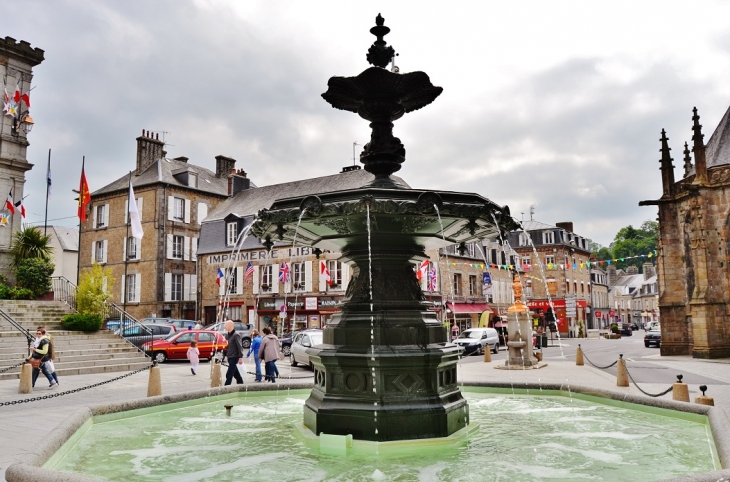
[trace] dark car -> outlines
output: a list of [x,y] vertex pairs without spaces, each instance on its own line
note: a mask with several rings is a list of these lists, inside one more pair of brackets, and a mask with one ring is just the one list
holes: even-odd
[[121,334],[127,341],[139,348],[146,342],[153,340],[155,341],[164,339],[178,331],[174,325],[168,324],[142,324],[140,325],[136,325],[125,328]]
[[162,340],[157,340],[153,343],[149,342],[144,343],[142,347],[144,351],[151,355],[156,362],[162,363],[169,359],[186,359],[188,349],[192,340],[197,341],[197,347],[200,353],[199,358],[213,358],[217,352],[225,351],[227,347],[227,341],[221,333],[208,330],[183,330],[185,331],[175,333]]
[[[235,331],[241,334],[242,345],[244,349],[250,348],[251,344],[251,333],[253,330],[253,325],[248,323],[241,322],[240,320],[233,321]],[[204,328],[210,330],[216,331],[220,333],[225,334],[225,322],[219,322]]]
[[654,345],[658,348],[660,348],[661,340],[661,331],[657,330],[651,330],[645,333],[644,339],[644,343],[645,347],[649,347]]
[[638,324],[634,322],[635,323],[631,323],[631,329],[632,331],[636,331],[639,330],[639,326]]
[[619,333],[623,336],[632,336],[633,334],[633,330],[630,324],[628,323],[622,323],[620,324],[619,325]]
[[296,335],[300,330],[293,330],[295,331],[285,333],[283,334],[281,340],[280,338],[281,351],[284,356],[290,356],[291,347],[293,340]]

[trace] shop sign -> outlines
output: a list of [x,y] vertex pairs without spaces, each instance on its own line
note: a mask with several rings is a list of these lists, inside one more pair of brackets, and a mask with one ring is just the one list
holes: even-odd
[[602,316],[602,312],[600,311],[595,311],[595,317],[600,317]]
[[614,310],[610,310],[609,313],[608,317],[609,315],[609,317],[613,317],[615,316],[615,312]]
[[303,257],[311,255],[311,247],[300,247],[284,249],[273,249],[270,256],[266,250],[262,250],[242,252],[235,254],[220,254],[208,256],[208,264],[213,265],[228,264],[232,262],[246,262],[251,261],[264,260],[272,258],[289,259],[293,257]]
[[306,297],[305,300],[305,310],[317,310],[318,305],[317,302],[317,297]]
[[342,303],[342,298],[318,298],[318,305],[319,309],[328,309],[339,308]]

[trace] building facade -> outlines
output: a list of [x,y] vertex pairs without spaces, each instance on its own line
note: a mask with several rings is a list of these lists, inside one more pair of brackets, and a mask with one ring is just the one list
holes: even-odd
[[657,269],[662,337],[661,355],[691,355],[697,358],[713,358],[730,357],[730,266],[728,254],[730,247],[730,108],[726,112],[706,145],[699,116],[695,107],[692,118],[692,158],[688,143],[684,143],[684,173],[682,179],[675,182],[674,167],[666,134],[662,129],[660,166],[663,194],[659,200],[643,201],[639,205],[658,205],[659,232]]
[[201,224],[209,212],[234,193],[237,186],[249,184],[244,172],[235,170],[235,160],[224,156],[216,156],[216,172],[189,163],[186,157],[167,159],[162,140],[145,131],[137,140],[137,163],[131,179],[144,235],[142,239],[132,238],[128,215],[128,199],[130,176],[124,176],[91,194],[91,201],[87,207],[87,220],[81,224],[79,264],[81,272],[95,263],[110,268],[114,283],[109,288],[112,301],[123,307],[133,316],[140,318],[151,316],[196,319],[198,304],[198,265],[197,250]]
[[609,328],[609,323],[610,311],[608,278],[606,271],[600,268],[596,267],[592,264],[590,271],[591,309],[591,313],[589,314],[587,324],[589,329],[599,330]]
[[9,252],[13,233],[21,228],[22,216],[17,209],[14,213],[5,207],[5,200],[9,196],[14,202],[22,200],[24,193],[25,173],[34,166],[27,161],[27,150],[30,144],[27,136],[33,124],[29,111],[31,83],[33,76],[33,68],[44,61],[44,51],[38,48],[34,48],[26,41],[17,41],[9,36],[0,40],[0,74],[5,90],[11,98],[3,103],[4,110],[0,119],[0,195],[2,199],[0,210],[0,274],[12,279],[15,275],[9,266],[11,259]]
[[77,285],[78,257],[79,233],[78,229],[70,228],[59,226],[47,226],[47,233],[50,237],[50,245],[53,249],[52,260],[54,267],[53,277],[63,277]]

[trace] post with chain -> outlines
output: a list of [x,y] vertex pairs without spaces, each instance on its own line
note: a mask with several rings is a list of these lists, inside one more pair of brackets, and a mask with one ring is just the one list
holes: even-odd
[[584,358],[581,346],[579,343],[578,346],[576,353],[576,365],[579,366],[583,366],[584,364]]
[[150,397],[162,395],[160,368],[155,361],[150,369],[148,381],[148,386],[147,397]]
[[221,361],[218,357],[214,357],[211,369],[211,380],[210,387],[214,388],[222,386],[222,378]]
[[678,401],[688,402],[690,401],[688,389],[688,385],[682,382],[683,375],[679,374],[677,376],[677,381],[673,385],[673,400]]
[[700,404],[711,406],[714,406],[714,398],[712,397],[706,396],[705,393],[707,391],[707,387],[706,385],[702,385],[698,387],[700,388],[699,389],[702,393],[702,395],[695,398],[695,403]]
[[491,348],[489,344],[485,345],[483,349],[484,355],[484,362],[490,362],[492,361],[491,354]]
[[623,358],[623,354],[620,354],[617,363],[617,386],[622,387],[629,387],[629,380],[628,375],[625,364],[625,360]]
[[28,363],[24,363],[21,368],[20,381],[18,393],[23,394],[28,394],[33,392],[32,381],[32,366]]

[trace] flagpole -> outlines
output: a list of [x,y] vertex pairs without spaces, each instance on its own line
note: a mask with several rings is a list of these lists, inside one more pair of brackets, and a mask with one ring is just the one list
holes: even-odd
[[[82,223],[81,216],[79,216],[79,232],[78,239],[77,262],[77,274],[76,285],[79,286],[80,276],[80,263],[81,241],[81,237]],[[80,191],[79,196],[79,206],[83,206],[83,199],[84,193]],[[82,158],[82,172],[81,174],[83,178],[84,173],[85,161],[85,155]],[[82,189],[79,190],[82,191]],[[92,248],[93,251],[93,245]]]
[[124,241],[126,246],[123,251],[125,254],[124,264],[125,268],[124,272],[123,287],[124,298],[123,303],[123,309],[126,314],[126,308],[128,296],[127,289],[128,285],[127,280],[127,272],[129,255],[128,251],[129,245],[129,227],[131,219],[129,209],[131,205],[130,193],[131,179],[132,175],[132,171],[130,171],[129,174],[128,199],[126,216],[127,220],[126,225],[126,236]]
[[47,185],[46,202],[45,207],[44,230],[44,237],[47,233],[47,214],[49,194],[50,186],[48,183],[50,179],[51,148],[49,148],[48,158],[47,177]]

